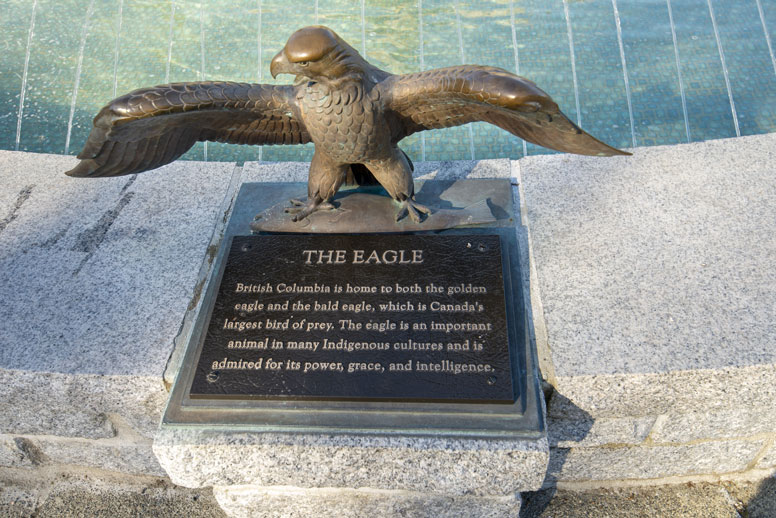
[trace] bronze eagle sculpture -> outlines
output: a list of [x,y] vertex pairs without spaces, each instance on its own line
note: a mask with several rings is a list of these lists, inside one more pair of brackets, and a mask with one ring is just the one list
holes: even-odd
[[317,210],[334,208],[331,200],[343,183],[368,184],[378,182],[399,205],[396,221],[408,215],[417,223],[429,209],[415,202],[411,160],[397,145],[405,137],[419,131],[450,127],[477,121],[489,122],[530,142],[560,151],[588,155],[608,156],[629,154],[603,143],[579,128],[560,111],[556,103],[532,82],[495,67],[462,65],[395,76],[368,63],[358,52],[329,28],[313,25],[296,31],[273,59],[269,69],[274,79],[279,73],[296,75],[294,85],[268,85],[216,81],[176,83],[140,89],[115,99],[100,111],[76,166],[65,174],[78,177],[100,177],[126,175],[150,170],[174,161],[199,141],[262,145],[314,143],[315,148],[309,171],[307,201],[292,201],[295,222]]

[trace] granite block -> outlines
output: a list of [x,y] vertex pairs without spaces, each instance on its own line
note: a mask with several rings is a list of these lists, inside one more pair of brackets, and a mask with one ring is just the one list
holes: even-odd
[[143,376],[105,376],[86,374],[77,375],[5,370],[0,369],[0,412],[4,417],[0,422],[0,433],[35,435],[50,435],[96,439],[112,437],[116,434],[108,416],[113,413],[118,414],[138,433],[146,437],[152,437],[157,428],[167,395],[160,378]]
[[[506,159],[490,159],[486,160],[473,160],[430,162],[418,162],[414,164],[413,177],[417,179],[432,179],[445,180],[467,178],[507,178],[511,177],[510,161]],[[280,182],[307,182],[309,167],[309,162],[245,162],[243,166],[242,181],[247,182],[253,181]]]
[[570,376],[556,377],[556,390],[563,398],[553,397],[549,412],[551,416],[561,418],[586,419],[590,417],[651,416],[662,414],[686,414],[700,411],[711,412],[724,412],[742,407],[763,408],[772,408],[776,397],[776,366],[771,365],[718,369],[703,369],[679,371],[665,373]]
[[198,280],[194,288],[194,295],[190,301],[183,316],[179,331],[175,338],[173,349],[166,366],[163,377],[165,385],[168,388],[172,386],[182,363],[186,346],[191,336],[194,324],[201,308],[199,302],[203,294],[207,292],[208,286],[211,279],[210,272],[214,264],[218,249],[222,240],[231,211],[239,189],[242,167],[234,167],[228,184],[225,190],[225,195],[216,213],[219,217],[215,219],[215,224],[206,253],[201,263],[197,276]]
[[47,436],[34,439],[35,443],[51,463],[93,467],[106,470],[138,475],[165,476],[165,472],[161,468],[152,450],[152,440],[139,441],[73,439],[67,439]]
[[368,435],[280,434],[176,429],[163,426],[154,442],[154,451],[161,464],[174,483],[188,487],[247,485],[258,486],[288,486],[312,488],[354,488],[367,487],[377,489],[496,496],[502,496],[539,487],[546,471],[547,447],[546,439],[516,441],[500,440],[475,440],[439,437],[412,437]]
[[604,159],[566,155],[527,157],[520,161],[534,260],[554,366],[559,379],[578,376],[660,373],[690,370],[773,365],[776,361],[776,327],[776,269],[772,268],[776,245],[773,223],[776,219],[776,134],[682,145],[635,149],[633,156]]
[[217,486],[212,489],[219,504],[229,516],[236,518],[252,518],[258,516],[269,518],[299,518],[315,516],[321,518],[352,518],[368,516],[376,518],[402,516],[410,516],[414,518],[449,518],[467,516],[482,518],[499,518],[516,517],[520,509],[520,495],[496,497],[455,496],[451,495],[402,491],[382,491],[366,489],[308,489],[283,487],[277,488],[262,488],[251,486],[239,486],[223,487]]
[[696,412],[685,414],[666,414],[652,433],[651,438],[655,443],[682,443],[697,440],[748,437],[764,434],[776,434],[776,401],[772,401],[769,406],[745,407],[734,408],[713,412]]
[[0,466],[8,467],[31,466],[32,462],[28,455],[26,455],[22,449],[20,449],[15,437],[9,436],[0,436]]
[[4,193],[0,210],[4,218],[0,224],[0,323],[0,368],[32,371],[118,375],[161,376],[184,313],[193,296],[197,277],[234,164],[177,162],[150,173],[135,176],[99,179],[70,178],[61,174],[76,163],[72,157],[2,151],[0,155],[0,190]]
[[763,441],[734,441],[712,441],[689,445],[671,446],[649,446],[552,449],[548,473],[548,482],[565,481],[642,479],[650,479],[663,477],[730,473],[744,471],[763,446]]
[[242,169],[242,182],[307,182],[310,162],[244,162]]
[[1,433],[46,434],[93,438],[110,437],[113,433],[105,414],[119,412],[134,429],[148,436],[155,430],[165,399],[162,376],[187,307],[198,298],[196,291],[200,269],[235,165],[177,162],[150,173],[117,178],[85,179],[67,177],[63,173],[77,163],[74,157],[0,151],[0,300],[0,409],[6,417],[0,425]]
[[772,441],[765,451],[764,455],[760,458],[755,467],[759,469],[771,469],[776,468],[776,441]]
[[15,467],[33,467],[41,465],[48,461],[47,457],[42,451],[37,442],[26,437],[16,436],[0,435],[0,466]]
[[655,417],[621,417],[623,418],[573,419],[548,419],[548,439],[551,447],[571,448],[576,447],[589,447],[607,445],[634,445],[642,443],[649,434],[655,421]]
[[469,178],[510,178],[512,173],[509,159],[487,159],[482,160],[438,161],[420,162],[415,164],[414,177],[420,179],[430,179],[445,180]]

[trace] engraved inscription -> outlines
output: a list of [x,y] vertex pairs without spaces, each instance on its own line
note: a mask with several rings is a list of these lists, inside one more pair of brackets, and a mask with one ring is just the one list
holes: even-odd
[[373,235],[369,236],[240,236],[234,237],[190,392],[191,397],[241,397],[322,399],[513,402],[514,394],[504,300],[500,244],[498,236]]

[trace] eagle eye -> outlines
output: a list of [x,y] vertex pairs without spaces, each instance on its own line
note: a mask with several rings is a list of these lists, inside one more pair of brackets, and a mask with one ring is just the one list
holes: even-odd
[[296,63],[299,64],[297,65],[304,67],[308,66],[309,62],[310,61],[301,61]]

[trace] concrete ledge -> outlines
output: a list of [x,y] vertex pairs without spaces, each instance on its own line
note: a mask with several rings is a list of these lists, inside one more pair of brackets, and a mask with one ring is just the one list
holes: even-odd
[[651,440],[655,443],[677,443],[713,439],[723,439],[773,434],[776,429],[776,401],[769,405],[755,408],[745,407],[728,411],[704,412],[698,412],[683,414],[668,414],[662,417],[651,433]]
[[635,445],[643,443],[652,430],[657,417],[645,417],[601,418],[595,419],[583,417],[578,419],[565,419],[556,417],[548,419],[548,437],[550,446],[563,448],[574,447],[593,447],[613,444],[624,445]]
[[169,356],[171,345],[194,293],[197,278],[233,168],[233,164],[174,163],[153,174],[95,180],[70,178],[61,174],[75,162],[72,157],[6,152],[0,153],[0,205],[6,215],[0,226],[0,278],[4,303],[0,308],[0,334],[4,343],[0,351],[0,369],[71,374],[98,374],[160,377]]
[[773,183],[776,134],[665,147],[638,148],[632,157],[618,157],[604,160],[568,155],[530,157],[519,161],[538,283],[558,377],[623,373],[634,374],[775,365],[776,349],[767,346],[776,341],[771,311],[776,303],[776,270],[767,267],[776,246],[772,223],[776,218],[776,194]]
[[520,510],[520,495],[487,498],[470,496],[457,496],[401,491],[380,491],[365,489],[343,490],[337,489],[265,488],[257,488],[250,486],[213,487],[214,495],[220,505],[230,516],[235,518],[276,517],[300,518],[314,516],[322,518],[379,517],[411,516],[415,518],[455,518],[463,516],[474,516],[482,518],[498,518],[508,516],[517,516]]
[[0,433],[30,435],[51,435],[95,439],[111,437],[116,434],[108,414],[119,414],[138,433],[149,438],[155,434],[167,394],[159,377],[141,376],[117,376],[93,374],[68,374],[0,369],[0,407],[6,416],[0,423]]
[[0,462],[5,465],[58,463],[77,464],[134,473],[161,474],[150,447],[167,395],[162,377],[185,313],[196,304],[200,272],[235,165],[176,162],[153,174],[93,180],[70,178],[62,174],[76,163],[75,157],[0,151],[0,306],[0,435]]
[[523,518],[620,517],[734,518],[770,518],[776,505],[776,479],[770,479],[758,484],[747,482],[708,483],[704,482],[676,484],[660,486],[646,485],[621,487],[589,488],[582,490],[561,489],[552,488],[528,495],[523,495]]
[[[602,159],[557,155],[495,161],[416,164],[416,177],[517,177],[522,191],[524,220],[529,226],[533,271],[530,275],[542,372],[556,390],[549,407],[549,431],[553,452],[551,476],[561,481],[678,476],[776,469],[776,356],[774,243],[776,134],[687,145],[637,149],[633,157]],[[147,446],[156,429],[166,396],[162,375],[169,364],[167,382],[175,375],[175,359],[167,363],[184,316],[195,310],[207,265],[207,248],[218,242],[217,230],[239,181],[304,181],[308,163],[246,163],[242,171],[231,164],[178,162],[148,175],[98,180],[70,179],[60,174],[75,162],[69,157],[0,151],[0,342],[0,465],[34,469],[55,461],[135,473],[158,473]],[[121,423],[136,434],[124,444]]]
[[[18,468],[8,477],[0,476],[0,516],[19,518],[60,518],[70,516],[133,518],[149,516],[156,518],[221,518],[226,517],[210,490],[194,490],[173,486],[163,479],[92,472],[41,471]],[[552,488],[520,495],[520,511],[524,518],[553,517],[629,517],[634,516],[720,518],[771,518],[776,504],[776,478],[762,480],[702,481],[657,485],[648,482],[624,487],[575,483],[576,487]],[[388,516],[441,516],[488,517],[505,516],[517,518],[516,497],[484,499],[473,497],[451,497],[432,495],[424,502],[423,495],[409,492],[383,492],[365,489],[350,492],[338,490],[305,491],[298,488],[280,487],[255,492],[268,504],[250,516],[290,516],[290,509],[296,500],[310,511],[303,516],[325,516],[329,505],[321,502],[330,495],[331,508],[342,510],[344,516],[352,509],[369,511],[354,516],[377,516],[384,508]],[[248,487],[221,497],[219,488],[214,488],[221,502],[234,513],[246,507],[251,513],[250,500],[252,488]],[[391,505],[398,496],[408,499],[415,496],[418,507]],[[270,506],[278,512],[274,515],[260,513]]]
[[40,464],[41,460],[39,450],[33,445],[23,438],[8,436],[0,436],[0,466],[5,467],[21,467],[34,466]]
[[716,441],[682,445],[658,446],[643,445],[628,447],[575,448],[569,449],[559,448],[552,451],[546,484],[553,485],[559,481],[570,481],[654,479],[676,476],[713,474],[718,475],[745,471],[763,448],[764,440],[754,441],[735,440],[735,441]]
[[773,403],[776,399],[776,366],[772,365],[708,369],[682,370],[654,373],[626,373],[568,376],[558,376],[554,378],[554,383],[561,397],[554,398],[549,407],[551,416],[580,418],[587,416],[610,418],[622,416],[640,416],[672,413],[681,414],[699,412],[737,411],[746,406],[757,408],[773,408]]
[[[512,172],[509,159],[489,159],[491,160],[467,161],[419,162],[414,165],[413,177],[419,179],[436,179],[441,180],[471,178],[511,178]],[[241,181],[290,182],[306,182],[310,165],[309,162],[244,162]]]
[[[4,304],[0,305],[0,384],[2,413],[10,417],[1,424],[3,433],[50,433],[100,438],[110,434],[100,413],[120,412],[129,406],[128,421],[135,421],[145,434],[155,427],[164,393],[161,378],[183,315],[195,294],[197,278],[234,166],[230,164],[173,163],[154,174],[94,180],[69,178],[61,174],[76,162],[73,157],[1,151],[0,156],[0,291]],[[145,422],[133,409],[154,412]],[[59,405],[72,409],[65,413]]]
[[131,474],[158,476],[163,477],[165,474],[152,452],[150,440],[142,441],[129,441],[122,438],[111,441],[93,441],[82,439],[63,440],[59,438],[46,437],[37,439],[33,441],[49,463],[84,466]]
[[531,250],[531,285],[541,370],[556,391],[548,404],[550,441],[553,446],[550,475],[558,480],[643,478],[744,471],[763,465],[763,448],[776,437],[776,328],[773,317],[776,306],[776,235],[773,224],[776,219],[776,134],[672,146],[635,149],[633,156],[602,160],[570,155],[533,156],[520,160],[517,167]]

